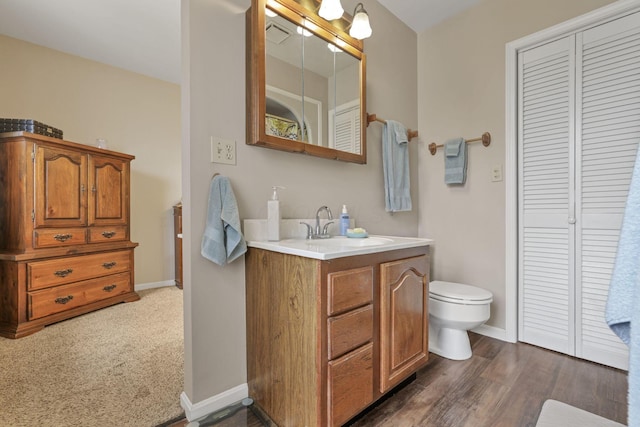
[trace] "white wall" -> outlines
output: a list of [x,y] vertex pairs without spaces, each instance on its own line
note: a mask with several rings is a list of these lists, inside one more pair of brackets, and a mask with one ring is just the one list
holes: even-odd
[[[249,0],[183,0],[183,63],[188,66],[183,76],[183,176],[185,248],[185,393],[193,404],[246,383],[244,259],[221,268],[200,256],[200,239],[204,228],[208,187],[213,173],[217,172],[230,178],[238,202],[241,218],[266,218],[266,204],[272,185],[282,185],[287,188],[280,192],[281,210],[285,218],[312,218],[317,208],[326,203],[337,216],[343,203],[348,205],[350,214],[358,224],[375,234],[416,235],[418,231],[418,211],[391,215],[385,212],[381,152],[381,124],[375,122],[367,130],[368,164],[358,165],[245,145],[245,12],[249,6]],[[373,36],[365,41],[367,60],[367,110],[383,118],[399,120],[412,129],[417,128],[417,35],[375,1],[366,5],[374,27]],[[209,163],[209,136],[217,136],[237,141],[237,166],[232,166]],[[411,193],[416,206],[419,187],[417,176],[417,154],[420,143],[415,140],[411,144]],[[356,1],[342,1],[346,10],[353,10]]]
[[505,182],[491,182],[492,166],[505,167],[505,45],[509,42],[587,12],[611,2],[606,0],[483,0],[476,6],[420,34],[418,40],[419,129],[425,141],[441,143],[452,137],[474,138],[488,130],[492,135],[491,145],[486,149],[479,143],[468,145],[468,169],[467,182],[463,187],[444,185],[444,161],[441,148],[434,157],[425,150],[420,150],[419,161],[420,200],[419,205],[420,235],[435,238],[431,273],[434,279],[473,284],[490,290],[494,295],[490,325],[500,329],[505,329]]

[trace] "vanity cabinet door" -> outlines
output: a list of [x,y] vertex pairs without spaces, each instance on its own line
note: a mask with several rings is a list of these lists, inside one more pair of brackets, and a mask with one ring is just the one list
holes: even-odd
[[380,370],[380,392],[384,393],[402,381],[426,363],[428,358],[428,303],[429,263],[428,254],[416,257],[380,264],[380,347],[381,351]]

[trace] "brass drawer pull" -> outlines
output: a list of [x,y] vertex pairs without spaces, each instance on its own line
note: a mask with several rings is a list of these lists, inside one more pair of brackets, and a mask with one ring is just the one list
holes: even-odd
[[101,234],[106,238],[108,239],[116,235],[116,232],[114,231],[103,231]]
[[73,299],[73,295],[69,295],[65,297],[60,297],[55,299],[55,303],[60,304],[65,304],[72,300]]
[[65,270],[60,270],[55,272],[54,275],[60,277],[65,277],[72,273],[73,271],[73,269],[69,268]]
[[116,265],[116,262],[114,261],[110,262],[107,262],[102,264],[103,267],[107,269],[110,269]]
[[112,284],[110,285],[104,286],[103,289],[106,292],[110,292],[118,286],[116,284]]
[[72,234],[66,233],[68,234],[58,234],[54,235],[54,239],[61,242],[64,242],[69,239],[72,238]]

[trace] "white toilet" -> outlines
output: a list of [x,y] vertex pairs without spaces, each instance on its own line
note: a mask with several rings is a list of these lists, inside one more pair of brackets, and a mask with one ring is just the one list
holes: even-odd
[[470,343],[467,331],[485,323],[490,318],[490,304],[493,299],[492,293],[484,289],[469,285],[442,281],[431,281],[429,289],[429,351],[446,358],[454,360],[464,360],[470,358],[472,354]]

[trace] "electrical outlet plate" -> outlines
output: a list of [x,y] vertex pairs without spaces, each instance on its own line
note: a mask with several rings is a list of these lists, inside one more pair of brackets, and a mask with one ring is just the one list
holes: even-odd
[[211,162],[225,164],[236,165],[236,140],[227,140],[220,138],[211,136]]
[[491,174],[492,182],[498,182],[502,181],[503,178],[502,173],[502,165],[496,165],[494,166],[493,166]]

